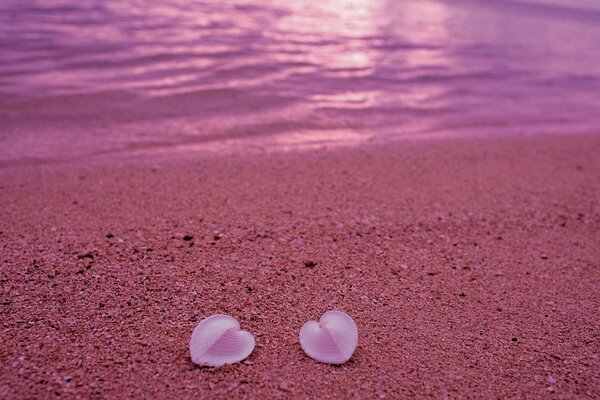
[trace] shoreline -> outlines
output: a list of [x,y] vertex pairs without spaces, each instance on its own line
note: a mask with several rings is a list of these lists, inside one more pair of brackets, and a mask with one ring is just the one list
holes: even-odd
[[199,160],[226,160],[232,157],[251,160],[261,158],[278,157],[288,155],[295,157],[304,154],[328,152],[332,153],[354,151],[364,148],[376,151],[381,148],[423,145],[430,143],[435,146],[446,145],[454,146],[463,143],[476,143],[499,144],[516,141],[561,140],[594,140],[598,135],[596,130],[583,130],[572,133],[566,133],[562,130],[554,132],[546,131],[534,133],[524,133],[520,127],[515,131],[504,130],[502,134],[488,132],[478,133],[469,132],[460,134],[437,130],[433,133],[419,132],[397,136],[386,136],[382,137],[366,136],[360,140],[309,140],[310,133],[306,141],[292,139],[285,135],[267,136],[261,139],[252,136],[241,138],[208,138],[201,136],[187,143],[147,142],[132,143],[120,148],[97,150],[68,157],[42,153],[38,156],[19,159],[0,160],[0,169],[34,168],[54,165],[89,166],[99,166],[115,164],[126,166],[132,164],[172,163],[182,159],[191,162]]
[[[541,397],[594,398],[600,394],[597,330],[600,286],[598,240],[600,222],[600,136],[584,135],[406,141],[302,152],[213,156],[188,153],[187,157],[95,158],[92,162],[0,167],[0,243],[2,250],[2,331],[7,340],[0,347],[5,366],[0,374],[0,397],[226,397],[256,398],[400,397]],[[213,313],[229,313],[256,337],[256,348],[246,362],[217,369],[196,368],[189,359],[187,344],[197,322]],[[353,316],[359,328],[359,346],[351,361],[338,368],[316,363],[301,352],[297,337],[301,324],[335,307]],[[313,269],[303,265],[306,258],[318,263]]]

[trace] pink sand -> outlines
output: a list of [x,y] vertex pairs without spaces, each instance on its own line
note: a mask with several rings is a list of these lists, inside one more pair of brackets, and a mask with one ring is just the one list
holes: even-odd
[[[140,398],[395,398],[399,397],[472,398],[600,398],[598,327],[600,323],[600,137],[583,136],[493,140],[465,139],[412,142],[347,149],[244,156],[197,156],[183,160],[101,161],[0,168],[0,213],[1,295],[0,398]],[[215,313],[230,314],[256,337],[256,348],[246,362],[215,369],[197,367],[190,360],[187,342],[200,319]],[[297,340],[300,327],[329,309],[342,309],[354,318],[360,330],[360,343],[351,360],[340,368],[318,363],[304,354]]]

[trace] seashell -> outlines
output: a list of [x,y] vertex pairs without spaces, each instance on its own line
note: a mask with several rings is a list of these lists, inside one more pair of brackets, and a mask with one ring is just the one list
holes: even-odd
[[255,341],[253,335],[246,331],[241,330],[238,321],[230,316],[217,314],[202,320],[194,330],[192,334],[189,346],[190,350],[190,355],[193,362],[198,365],[215,367],[238,362],[243,360],[251,354],[255,346]]
[[299,337],[301,346],[307,355],[320,362],[331,364],[342,364],[350,359],[356,348],[358,343],[358,329],[353,319],[342,311],[328,311],[321,316],[319,322],[314,321],[310,321],[304,324],[300,331]]

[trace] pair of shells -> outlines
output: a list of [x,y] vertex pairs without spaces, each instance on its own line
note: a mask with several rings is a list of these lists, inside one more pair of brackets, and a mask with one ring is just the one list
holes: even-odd
[[[190,353],[192,361],[199,365],[216,367],[241,361],[248,357],[252,352],[255,346],[255,341],[253,335],[247,331],[241,330],[239,322],[231,316],[223,315],[213,315],[201,321],[192,334],[190,345]],[[357,346],[358,340],[358,329],[352,318],[341,311],[328,311],[322,315],[319,321],[310,321],[304,324],[300,331],[299,337],[301,346],[307,355],[320,362],[331,364],[342,364],[350,359]]]

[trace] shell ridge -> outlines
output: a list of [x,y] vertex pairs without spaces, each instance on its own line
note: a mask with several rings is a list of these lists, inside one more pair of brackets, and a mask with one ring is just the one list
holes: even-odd
[[329,329],[325,327],[323,327],[323,329],[329,337],[334,345],[339,354],[345,357],[345,355],[343,351],[341,350],[339,345],[336,340],[335,335],[332,335]]
[[[234,319],[228,316],[220,315],[215,315],[208,318],[217,317],[228,317],[228,321],[233,322],[233,326],[225,327],[221,327],[215,331],[209,331],[204,334],[201,338],[203,339],[203,347],[206,346],[203,350],[197,357],[201,357],[208,353],[215,344],[228,330],[238,328],[236,329],[240,329],[239,323]],[[207,321],[206,325],[210,326],[212,321]]]
[[[216,338],[207,348],[204,354],[210,353],[212,349],[214,349],[220,341],[228,340],[226,341],[228,345],[230,341],[231,343],[231,338],[227,336],[231,333],[231,334],[235,334],[236,330],[235,326],[224,330],[220,332],[219,333],[218,335],[214,335]],[[237,330],[237,332],[242,332],[239,330]]]
[[[321,318],[325,317],[325,318],[329,317],[334,324],[341,324],[345,325],[348,324],[353,328],[351,333],[347,333],[342,330],[336,329],[334,325],[333,329],[323,325],[324,330],[326,330],[336,347],[340,355],[346,358],[348,357],[346,353],[349,348],[348,344],[353,341],[350,338],[356,336],[356,341],[358,338],[356,326],[353,320],[346,314],[340,311],[334,310],[325,313]],[[332,334],[331,330],[337,331],[337,335]],[[351,357],[353,350],[350,355]]]

